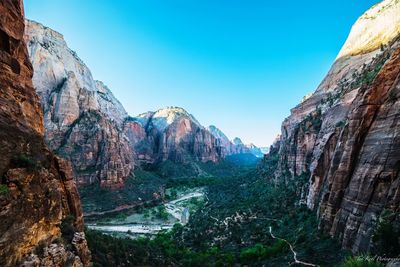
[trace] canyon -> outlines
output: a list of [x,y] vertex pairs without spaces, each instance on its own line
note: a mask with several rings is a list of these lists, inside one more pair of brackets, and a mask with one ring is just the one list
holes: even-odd
[[[26,25],[25,36],[31,61],[34,68],[33,83],[41,100],[44,113],[44,121],[46,130],[45,137],[50,148],[57,154],[71,161],[75,172],[78,186],[100,183],[104,187],[114,189],[123,187],[125,181],[132,173],[135,168],[144,164],[153,164],[167,160],[180,163],[195,161],[205,162],[209,161],[216,162],[231,154],[246,153],[252,153],[243,143],[233,144],[224,134],[215,136],[215,125],[208,129],[204,127],[190,114],[184,109],[177,107],[169,107],[153,112],[147,112],[134,117],[129,116],[122,105],[113,95],[109,88],[101,82],[94,80],[90,71],[74,51],[69,48],[61,34],[36,22],[27,20]],[[257,156],[262,156],[259,150]]]
[[[251,144],[246,145],[237,137],[231,140],[213,124],[205,128],[192,114],[180,107],[168,107],[131,116],[104,83],[93,78],[90,70],[74,51],[69,48],[62,34],[37,22],[24,19],[23,1],[3,0],[0,4],[0,155],[0,266],[87,266],[102,261],[120,266],[152,265],[191,266],[191,260],[204,264],[205,259],[225,263],[284,265],[291,261],[308,265],[338,263],[348,251],[356,255],[368,253],[381,255],[375,237],[382,223],[390,224],[392,236],[400,230],[400,0],[385,0],[372,7],[357,20],[329,72],[315,91],[305,97],[282,123],[281,133],[268,151]],[[86,218],[90,229],[84,228],[83,206]],[[140,234],[152,234],[150,238],[136,239]],[[115,232],[128,239],[112,238]],[[89,229],[99,230],[108,233],[104,236]],[[123,252],[110,250],[114,245]],[[245,158],[251,163],[241,165]],[[393,243],[400,244],[398,236]]]

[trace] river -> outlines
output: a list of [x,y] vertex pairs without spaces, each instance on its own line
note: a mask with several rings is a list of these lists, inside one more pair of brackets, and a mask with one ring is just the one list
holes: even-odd
[[[125,219],[109,219],[106,221],[100,221],[96,223],[91,223],[87,224],[88,228],[111,234],[118,236],[127,236],[133,238],[145,235],[154,235],[161,231],[172,229],[173,225],[177,223],[186,224],[189,219],[189,212],[197,207],[190,201],[194,199],[199,200],[205,199],[204,198],[205,193],[203,188],[194,188],[180,193],[175,200],[168,201],[157,207],[148,208],[143,210],[139,213],[135,213],[129,214]],[[154,217],[155,212],[161,209],[169,214],[168,218],[162,219]]]

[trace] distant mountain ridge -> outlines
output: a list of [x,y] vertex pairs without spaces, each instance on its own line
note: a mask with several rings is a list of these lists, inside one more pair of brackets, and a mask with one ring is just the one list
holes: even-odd
[[240,138],[236,137],[232,140],[228,140],[230,139],[219,129],[215,126],[211,125],[207,128],[209,132],[210,132],[219,140],[222,147],[223,147],[224,155],[245,154],[250,153],[248,154],[252,154],[257,157],[263,157],[264,155],[260,148],[259,148],[253,144],[249,144],[245,145]]
[[91,184],[99,182],[102,186],[114,188],[122,187],[126,178],[130,175],[137,166],[143,164],[152,164],[168,160],[175,162],[202,161],[218,162],[228,155],[242,153],[250,153],[255,150],[247,148],[243,143],[233,144],[220,130],[218,136],[212,127],[206,128],[199,123],[195,117],[182,108],[178,107],[169,107],[152,112],[147,112],[134,117],[129,116],[122,105],[114,96],[109,88],[101,82],[94,80],[89,69],[77,55],[74,51],[69,48],[61,34],[36,22],[27,20],[25,33],[30,59],[34,67],[33,84],[40,97],[45,119],[45,139],[51,149],[59,155],[68,159],[72,162],[78,186]]

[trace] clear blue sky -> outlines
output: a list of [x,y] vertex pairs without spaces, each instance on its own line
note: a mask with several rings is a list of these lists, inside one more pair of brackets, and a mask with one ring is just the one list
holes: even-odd
[[191,0],[142,0],[133,1],[123,0],[25,0],[25,10],[27,18],[33,19],[62,33],[71,49],[75,50],[92,71],[93,77],[106,83],[131,115],[168,106],[180,106],[188,110],[204,125],[214,124],[221,129],[231,138],[239,136],[247,143],[252,142],[259,146],[269,146],[280,130],[281,122],[288,116],[291,108],[298,104],[302,97],[316,88],[325,75],[345,40],[353,23],[366,10],[379,0],[346,0],[324,1],[319,0],[297,1]]

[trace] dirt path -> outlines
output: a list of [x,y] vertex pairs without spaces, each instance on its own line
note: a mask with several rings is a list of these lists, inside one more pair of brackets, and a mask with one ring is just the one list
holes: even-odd
[[319,266],[317,265],[310,263],[298,260],[297,255],[297,254],[294,249],[290,242],[289,242],[285,239],[274,236],[274,234],[272,232],[272,227],[270,226],[269,228],[269,232],[272,238],[275,239],[281,240],[288,244],[292,253],[293,253],[293,257],[296,264],[301,264],[307,266]]

